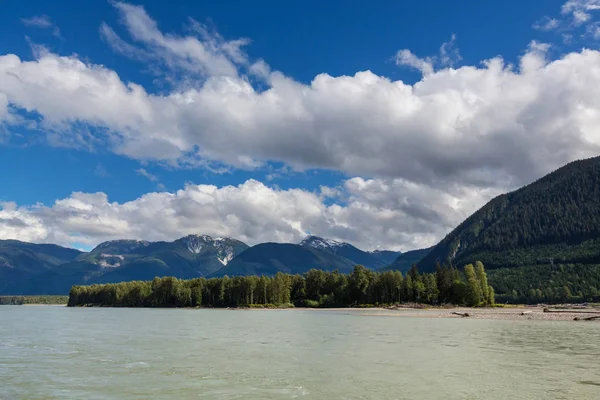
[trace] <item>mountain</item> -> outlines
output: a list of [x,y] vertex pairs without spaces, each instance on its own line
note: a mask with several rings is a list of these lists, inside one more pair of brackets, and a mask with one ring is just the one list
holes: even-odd
[[350,272],[353,268],[355,263],[345,258],[337,256],[326,250],[313,247],[293,244],[271,243],[263,243],[252,247],[240,254],[224,267],[209,276],[210,277],[253,275],[274,275],[278,272],[293,274],[301,274],[313,268],[329,271],[337,269],[341,272]]
[[487,269],[542,264],[582,263],[587,264],[600,263],[600,157],[573,162],[516,191],[496,197],[468,218],[436,245],[429,254],[419,262],[419,270],[433,271],[436,262],[449,263],[459,266],[478,260],[482,261]]
[[433,248],[424,248],[426,249],[421,249],[409,251],[403,253],[399,256],[390,264],[380,269],[381,271],[396,270],[405,273],[409,271],[413,264],[419,263]]
[[5,293],[18,294],[12,290],[22,282],[32,276],[42,274],[58,266],[76,259],[81,253],[80,251],[51,244],[36,244],[23,242],[15,240],[0,240],[0,293]]
[[[161,271],[172,270],[174,276],[205,276],[223,267],[237,255],[249,247],[244,242],[229,238],[213,238],[207,235],[190,235],[171,242],[151,242],[131,240],[119,240],[101,243],[90,252],[79,257],[78,261],[90,262],[112,270],[105,274],[110,275],[120,276],[124,278],[141,279],[149,274],[153,270]],[[115,280],[110,276],[106,279]]]
[[0,294],[66,294],[72,285],[116,282],[136,280],[150,280],[157,276],[175,276],[179,278],[192,278],[205,276],[216,271],[228,263],[236,256],[248,248],[243,242],[229,238],[215,238],[205,235],[190,235],[172,242],[152,242],[132,240],[118,240],[101,243],[91,251],[87,253],[52,245],[41,245],[11,241],[1,241],[0,248]]
[[394,261],[401,253],[387,250],[378,250],[370,252],[361,250],[350,244],[345,242],[341,242],[330,239],[326,239],[311,235],[304,239],[299,245],[306,248],[314,248],[351,261],[354,265],[359,264],[371,269],[378,269],[387,265]]

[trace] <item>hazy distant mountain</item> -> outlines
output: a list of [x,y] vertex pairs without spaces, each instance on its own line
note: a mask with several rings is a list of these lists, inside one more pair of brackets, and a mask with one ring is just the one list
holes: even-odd
[[299,244],[303,247],[309,247],[324,251],[337,256],[345,258],[355,264],[360,264],[368,268],[377,269],[389,265],[402,253],[398,252],[385,250],[378,250],[371,252],[363,251],[348,243],[336,241],[331,239],[326,239],[315,236],[308,236]]
[[356,263],[345,258],[338,256],[326,250],[304,245],[273,243],[264,243],[252,247],[237,256],[226,266],[212,274],[208,277],[251,275],[273,275],[279,272],[294,274],[301,274],[313,268],[329,271],[337,269],[341,272],[350,272]]
[[78,250],[66,248],[51,244],[36,244],[23,242],[15,240],[0,240],[0,293],[18,293],[16,290],[22,282],[33,276],[42,274],[60,265],[72,261],[82,253]]
[[600,157],[571,163],[516,191],[496,197],[468,218],[442,240],[419,264],[419,270],[434,270],[436,262],[451,263],[459,267],[476,260],[482,261],[487,269],[548,263],[551,257],[554,263],[600,263]]

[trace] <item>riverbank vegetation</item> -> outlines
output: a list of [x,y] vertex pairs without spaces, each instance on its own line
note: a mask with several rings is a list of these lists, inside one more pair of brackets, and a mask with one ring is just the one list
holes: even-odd
[[551,264],[519,267],[520,268],[502,268],[488,271],[489,277],[498,293],[497,301],[501,303],[533,304],[544,303],[550,304],[561,303],[571,303],[600,302],[600,265],[580,264]]
[[74,286],[70,292],[68,306],[156,307],[231,307],[254,306],[337,307],[346,307],[414,302],[433,304],[449,303],[468,306],[494,305],[494,289],[488,285],[483,263],[478,262],[466,266],[462,272],[452,267],[438,267],[436,272],[420,274],[415,266],[404,276],[398,271],[375,272],[358,264],[350,275],[313,269],[302,275],[291,275],[279,273],[272,277],[262,276],[247,276],[183,280],[171,277],[156,278],[151,281],[138,281],[86,286]]
[[45,296],[0,296],[0,305],[22,305],[33,304],[56,305],[64,305],[68,303],[69,297],[67,296],[57,296],[47,295]]

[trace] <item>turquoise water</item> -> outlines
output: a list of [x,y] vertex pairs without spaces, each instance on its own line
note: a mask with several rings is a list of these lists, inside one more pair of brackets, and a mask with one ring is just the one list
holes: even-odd
[[283,310],[263,311],[132,309],[0,306],[0,399],[300,399],[600,399],[600,324],[570,322],[437,319],[386,316],[377,311],[327,311]]

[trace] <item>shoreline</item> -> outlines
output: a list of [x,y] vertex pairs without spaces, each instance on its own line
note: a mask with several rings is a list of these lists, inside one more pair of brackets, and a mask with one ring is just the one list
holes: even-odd
[[[387,307],[351,307],[345,308],[341,307],[325,308],[291,307],[272,308],[266,307],[212,308],[168,308],[156,307],[160,309],[213,310],[234,311],[290,311],[347,312],[362,316],[379,317],[434,318],[484,319],[505,320],[565,321],[582,322],[600,322],[600,307],[572,307],[558,304],[550,307],[544,306],[485,307],[478,308],[462,307],[424,307],[420,305]],[[67,304],[43,304],[33,303],[31,304],[22,304],[22,306],[33,307],[67,307]],[[147,309],[154,309],[151,307],[137,307]],[[97,308],[114,308],[101,306]],[[74,307],[78,309],[87,307]],[[589,321],[584,319],[592,317]],[[113,307],[117,308],[128,308],[126,307]]]
[[[558,305],[556,307],[526,306],[505,308],[495,307],[472,308],[466,307],[436,308],[413,308],[409,307],[389,308],[380,307],[364,308],[278,308],[233,308],[227,309],[243,311],[266,310],[272,311],[283,310],[306,310],[326,312],[348,312],[357,313],[363,316],[382,317],[440,318],[477,319],[512,320],[562,321],[587,322],[600,321],[600,308],[562,308]],[[591,321],[584,321],[589,317],[599,317]]]

